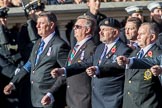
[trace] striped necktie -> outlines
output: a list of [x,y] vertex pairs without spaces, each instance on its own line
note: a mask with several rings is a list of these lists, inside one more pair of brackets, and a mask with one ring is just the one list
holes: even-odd
[[68,66],[72,64],[71,63],[76,53],[77,49],[79,46],[80,45],[75,45],[71,53],[69,58],[68,59]]
[[35,66],[38,62],[39,58],[43,51],[43,48],[45,44],[46,43],[42,40],[40,44],[39,48],[37,52],[36,60],[35,61]]
[[106,58],[107,50],[108,50],[108,46],[105,45],[104,51],[103,51],[102,55],[101,55],[99,60],[98,63],[100,65],[102,61],[102,60]]
[[140,50],[137,57],[139,59],[143,57],[144,51],[142,50]]

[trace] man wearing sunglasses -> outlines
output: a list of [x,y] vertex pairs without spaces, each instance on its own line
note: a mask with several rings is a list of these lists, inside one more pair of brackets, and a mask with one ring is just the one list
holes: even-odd
[[[128,56],[131,52],[132,50],[125,44],[121,41],[119,37],[120,35],[120,24],[118,20],[111,18],[105,18],[100,24],[100,33],[99,31],[101,44],[97,46],[95,53],[89,59],[85,61],[86,60],[71,65],[64,68],[56,68],[51,71],[51,76],[56,77],[64,73],[67,77],[67,79],[74,76],[78,75],[78,73],[85,71],[87,67],[94,65],[94,66],[107,65],[116,62],[116,57],[119,55],[124,55]],[[95,76],[87,74],[92,77],[91,88],[92,86],[92,98],[92,108],[107,108],[105,107],[114,108],[122,108],[122,102],[124,79],[124,72],[125,71],[114,68],[113,72],[109,70],[105,72],[110,74],[105,76],[95,75]]]
[[[66,97],[66,101],[69,108],[91,108],[91,78],[88,76],[87,76],[85,72],[81,73],[80,74],[76,71],[75,71],[78,75],[66,78],[62,76],[58,78],[58,79],[54,85],[49,91],[50,95],[52,93],[54,96],[55,98],[55,93],[60,90],[63,84],[65,83],[67,84]],[[94,19],[89,16],[85,15],[82,15],[78,17],[76,23],[75,23],[73,28],[74,32],[74,35],[77,40],[77,42],[76,44],[69,54],[66,66],[70,66],[72,64],[76,63],[81,62],[88,59],[93,54],[96,47],[95,44],[92,39],[94,30],[96,26],[96,22],[95,19]],[[52,94],[49,98],[49,95],[45,95],[41,101],[43,105],[47,105],[51,103],[51,98]]]

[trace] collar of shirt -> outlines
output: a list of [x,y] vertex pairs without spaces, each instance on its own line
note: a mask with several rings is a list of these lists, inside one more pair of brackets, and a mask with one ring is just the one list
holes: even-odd
[[87,37],[81,41],[76,43],[76,45],[80,45],[79,46],[76,51],[77,52],[83,44],[89,40],[89,39],[93,37],[91,36],[89,36]]
[[107,53],[106,51],[106,55],[116,43],[119,39],[118,37],[116,40],[115,38],[115,41],[109,44],[105,44],[108,48]]
[[50,35],[43,39],[43,40],[45,43],[44,48],[43,46],[43,50],[44,50],[48,43],[52,38],[55,34],[55,30],[54,32],[50,34]]
[[142,49],[140,49],[144,51],[144,52],[143,56],[144,55],[148,52],[148,50],[156,43],[153,43],[148,45]]

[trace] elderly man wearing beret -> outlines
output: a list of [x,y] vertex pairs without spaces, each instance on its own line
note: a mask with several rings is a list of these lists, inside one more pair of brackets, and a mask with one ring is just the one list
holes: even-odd
[[[124,79],[124,70],[115,68],[111,71],[107,70],[104,75],[104,73],[100,74],[102,70],[98,71],[98,66],[107,65],[114,63],[116,64],[116,57],[120,55],[123,55],[128,56],[131,52],[132,50],[119,39],[120,33],[120,23],[115,19],[111,18],[107,18],[100,22],[100,33],[99,31],[100,37],[100,41],[102,42],[97,48],[95,52],[92,57],[87,60],[76,63],[64,68],[56,68],[50,73],[55,77],[64,74],[68,77],[79,73],[84,70],[88,67],[87,72],[88,75],[92,77],[92,83],[91,81],[92,91],[92,108],[122,108],[123,91]],[[92,73],[92,69],[93,71],[95,69],[96,74]],[[90,66],[91,66],[93,67],[89,67]]]

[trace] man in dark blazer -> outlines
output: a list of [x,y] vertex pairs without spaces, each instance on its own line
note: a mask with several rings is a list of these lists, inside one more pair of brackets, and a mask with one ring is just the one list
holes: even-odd
[[[125,76],[124,96],[123,107],[126,108],[150,108],[161,108],[162,106],[162,99],[161,101],[162,93],[162,88],[158,77],[153,75],[151,71],[147,68],[151,68],[149,67],[146,68],[145,65],[141,64],[140,65],[142,65],[136,68],[138,69],[131,69],[135,66],[133,66],[132,65],[130,69],[126,69]],[[139,34],[137,38],[138,42],[138,44],[141,48],[141,50],[140,51],[136,50],[131,54],[131,57],[142,58],[146,58],[149,59],[160,55],[162,51],[161,50],[155,43],[158,37],[159,30],[157,25],[154,23],[143,23],[140,27],[138,33]],[[133,65],[139,65],[137,61],[133,61]],[[143,50],[144,52],[141,57],[140,56],[140,55]],[[142,67],[143,69],[139,68]]]
[[[132,51],[130,48],[119,39],[119,32],[120,24],[116,19],[110,18],[105,18],[100,24],[100,33],[99,31],[100,37],[100,41],[102,41],[102,44],[99,45],[96,50],[93,56],[86,61],[85,61],[71,65],[72,66],[65,67],[65,70],[60,68],[57,68],[55,69],[51,72],[52,76],[57,76],[66,73],[66,77],[67,76],[71,76],[76,74],[75,71],[79,72],[78,73],[90,66],[94,65],[95,66],[106,64],[108,65],[115,62],[118,55],[124,55],[128,56]],[[124,81],[124,71],[120,71],[122,72],[113,72],[115,73],[111,76],[107,77],[94,76],[93,75],[91,84],[92,88],[92,108],[122,108],[123,91]]]
[[[91,108],[91,79],[83,70],[83,72],[71,77],[66,77],[68,78],[63,77],[59,77],[60,80],[57,80],[53,87],[49,90],[49,93],[52,93],[54,96],[55,99],[55,93],[58,93],[55,91],[59,91],[62,85],[65,83],[67,84],[66,97],[67,106],[70,108]],[[80,62],[87,59],[94,53],[96,46],[93,40],[92,39],[95,27],[96,27],[96,20],[87,15],[82,15],[78,17],[76,22],[73,28],[74,30],[74,36],[76,37],[77,41],[76,45],[74,45],[78,48],[75,47],[71,50],[69,54],[68,59],[66,66],[68,66],[72,64]],[[47,95],[45,96],[44,96],[42,100],[42,104],[46,105],[50,103],[52,103],[51,102],[47,100],[51,100],[49,96]],[[74,49],[76,48],[76,50],[75,55],[74,53]],[[73,54],[74,54],[74,56],[75,57],[71,58]],[[76,71],[75,71],[76,73],[78,72]]]
[[[37,41],[34,46],[30,57],[26,64],[22,67],[20,71],[11,81],[4,89],[4,92],[6,95],[11,93],[14,87],[18,87],[18,85],[23,79],[27,74],[30,74],[31,89],[31,100],[33,107],[42,108],[45,106],[41,105],[41,99],[45,94],[50,87],[55,83],[56,79],[51,77],[50,72],[51,71],[53,67],[63,67],[66,61],[69,49],[68,46],[60,37],[55,34],[55,28],[57,20],[57,19],[54,13],[50,12],[42,12],[39,16],[37,20],[37,26],[38,33],[42,38]],[[61,91],[57,92],[59,98],[56,97],[55,102],[55,103],[45,107],[46,108],[64,108],[64,96],[61,96]]]

